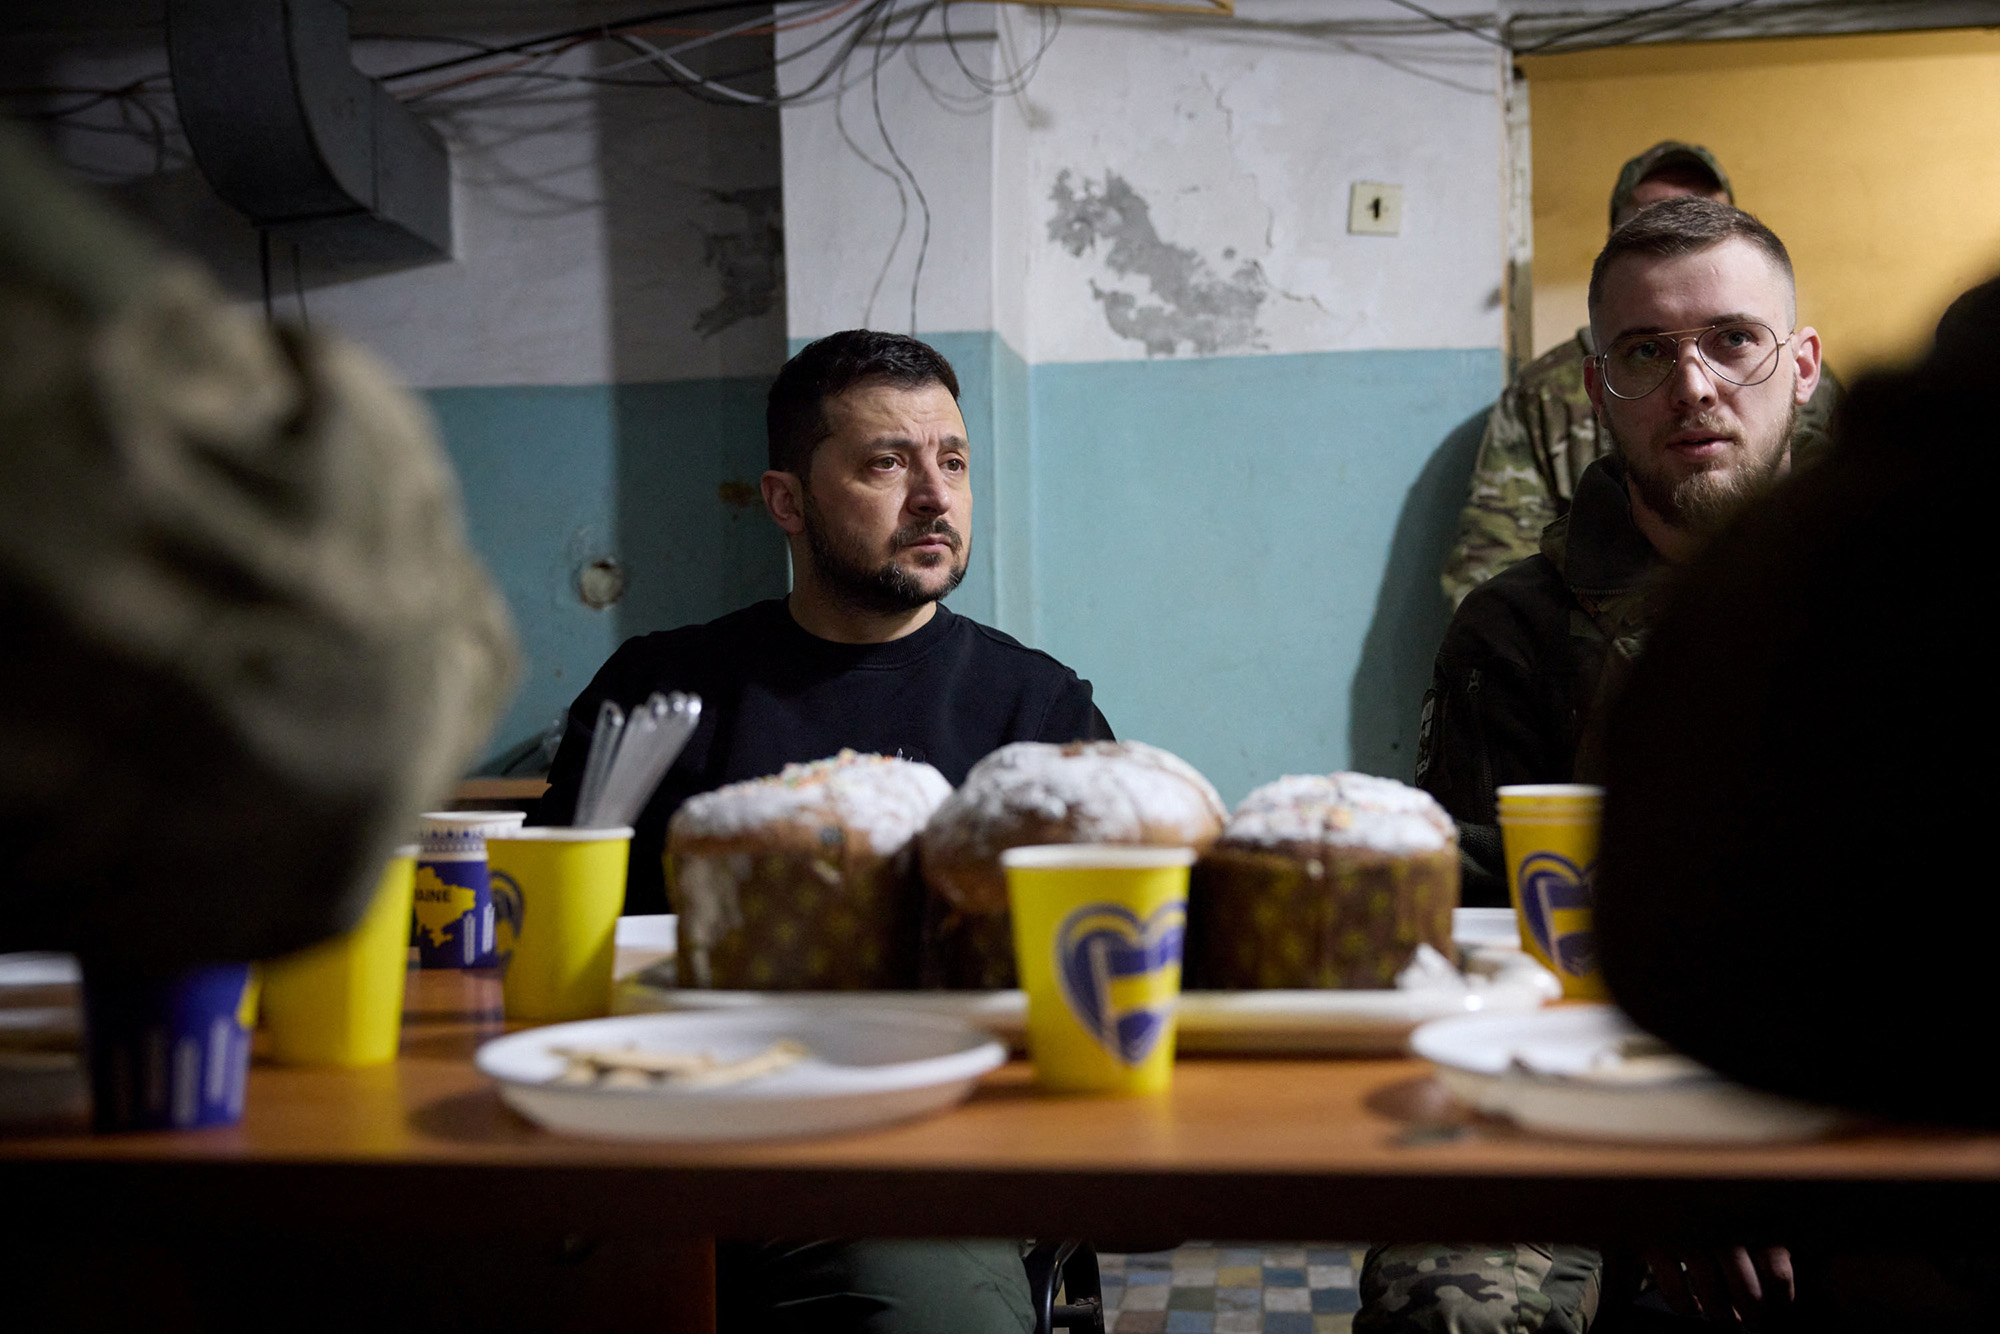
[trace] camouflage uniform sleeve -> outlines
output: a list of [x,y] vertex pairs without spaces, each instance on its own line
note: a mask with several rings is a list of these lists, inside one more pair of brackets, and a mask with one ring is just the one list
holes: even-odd
[[1540,414],[1522,412],[1524,393],[1518,383],[1504,392],[1489,415],[1474,467],[1468,499],[1460,514],[1457,539],[1444,568],[1441,584],[1454,610],[1471,590],[1505,568],[1537,552],[1541,530],[1557,515],[1537,459],[1538,452],[1533,433]]

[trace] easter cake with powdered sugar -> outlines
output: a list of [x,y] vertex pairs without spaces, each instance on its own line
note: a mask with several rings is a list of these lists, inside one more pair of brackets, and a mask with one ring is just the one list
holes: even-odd
[[1390,779],[1355,773],[1285,776],[1256,789],[1239,805],[1196,871],[1190,899],[1189,978],[1191,985],[1219,989],[1389,987],[1420,944],[1429,944],[1450,958],[1452,913],[1460,895],[1457,826],[1430,794]]
[[1189,764],[1167,751],[1137,741],[1064,743],[1018,742],[998,749],[974,766],[962,786],[937,808],[919,838],[920,865],[931,898],[926,910],[926,983],[933,985],[981,988],[1015,986],[1010,920],[1000,854],[1009,848],[1040,844],[1096,843],[1207,848],[1219,834],[1226,811],[1212,785]]
[[928,764],[845,751],[831,758],[788,766],[776,776],[731,784],[689,799],[675,814],[667,831],[667,876],[679,922],[682,985],[763,990],[883,989],[916,985],[923,894],[914,874],[912,838],[951,790],[943,776]]

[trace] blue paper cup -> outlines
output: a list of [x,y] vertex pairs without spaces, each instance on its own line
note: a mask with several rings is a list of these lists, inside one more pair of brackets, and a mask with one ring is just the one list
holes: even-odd
[[463,968],[495,965],[496,921],[491,893],[485,837],[522,826],[523,812],[426,812],[421,821],[411,934],[420,968]]
[[83,968],[83,1001],[95,1129],[101,1131],[176,1129],[237,1124],[242,1114],[255,1002],[249,963],[209,965],[168,972],[86,959]]

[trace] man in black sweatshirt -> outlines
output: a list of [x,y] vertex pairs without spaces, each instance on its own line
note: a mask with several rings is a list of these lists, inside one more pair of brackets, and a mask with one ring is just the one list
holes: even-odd
[[1088,683],[1048,655],[946,609],[941,601],[962,580],[969,556],[972,504],[968,442],[953,368],[929,345],[897,335],[858,330],[823,337],[788,362],[772,387],[767,415],[771,469],[761,477],[765,506],[789,543],[795,585],[788,597],[761,602],[704,625],[634,637],[621,646],[574,703],[540,814],[544,824],[571,819],[599,706],[608,697],[628,710],[656,690],[697,692],[704,703],[699,727],[636,824],[625,911],[668,911],[661,860],[667,821],[687,797],[851,748],[928,762],[955,786],[986,753],[1013,741],[1111,738]]
[[[928,762],[955,786],[984,755],[1006,743],[1111,738],[1086,681],[1052,658],[942,606],[968,565],[971,525],[970,450],[953,369],[935,350],[911,338],[856,329],[809,344],[783,368],[771,390],[767,415],[771,466],[761,480],[766,508],[790,544],[793,591],[708,623],[628,639],[574,703],[541,812],[543,823],[565,823],[573,813],[597,712],[607,697],[629,710],[655,691],[688,690],[704,700],[700,726],[636,824],[626,912],[667,911],[662,859],[667,821],[689,796],[851,748]],[[805,1242],[732,1245],[719,1254],[719,1295],[724,1329],[1025,1334],[1032,1326],[1024,1271],[1014,1242]]]

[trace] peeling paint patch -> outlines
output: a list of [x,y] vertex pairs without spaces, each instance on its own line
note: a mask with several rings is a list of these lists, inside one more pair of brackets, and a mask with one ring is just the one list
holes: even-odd
[[[1151,221],[1149,204],[1119,174],[1107,171],[1101,189],[1086,178],[1077,192],[1070,170],[1059,172],[1049,197],[1056,209],[1048,224],[1049,238],[1076,257],[1106,241],[1105,265],[1114,275],[1144,279],[1155,302],[1146,302],[1129,291],[1090,285],[1114,333],[1143,342],[1149,355],[1172,356],[1184,345],[1198,355],[1259,346],[1258,312],[1268,295],[1268,283],[1255,261],[1240,264],[1224,279],[1194,250],[1162,240]],[[1234,249],[1223,251],[1224,259],[1233,259]]]
[[720,232],[703,232],[703,263],[717,272],[722,284],[722,299],[699,313],[693,327],[704,337],[711,337],[739,322],[766,314],[774,308],[783,286],[783,243],[780,188],[773,186],[731,191],[707,191],[717,203],[740,209],[746,218],[742,228]]

